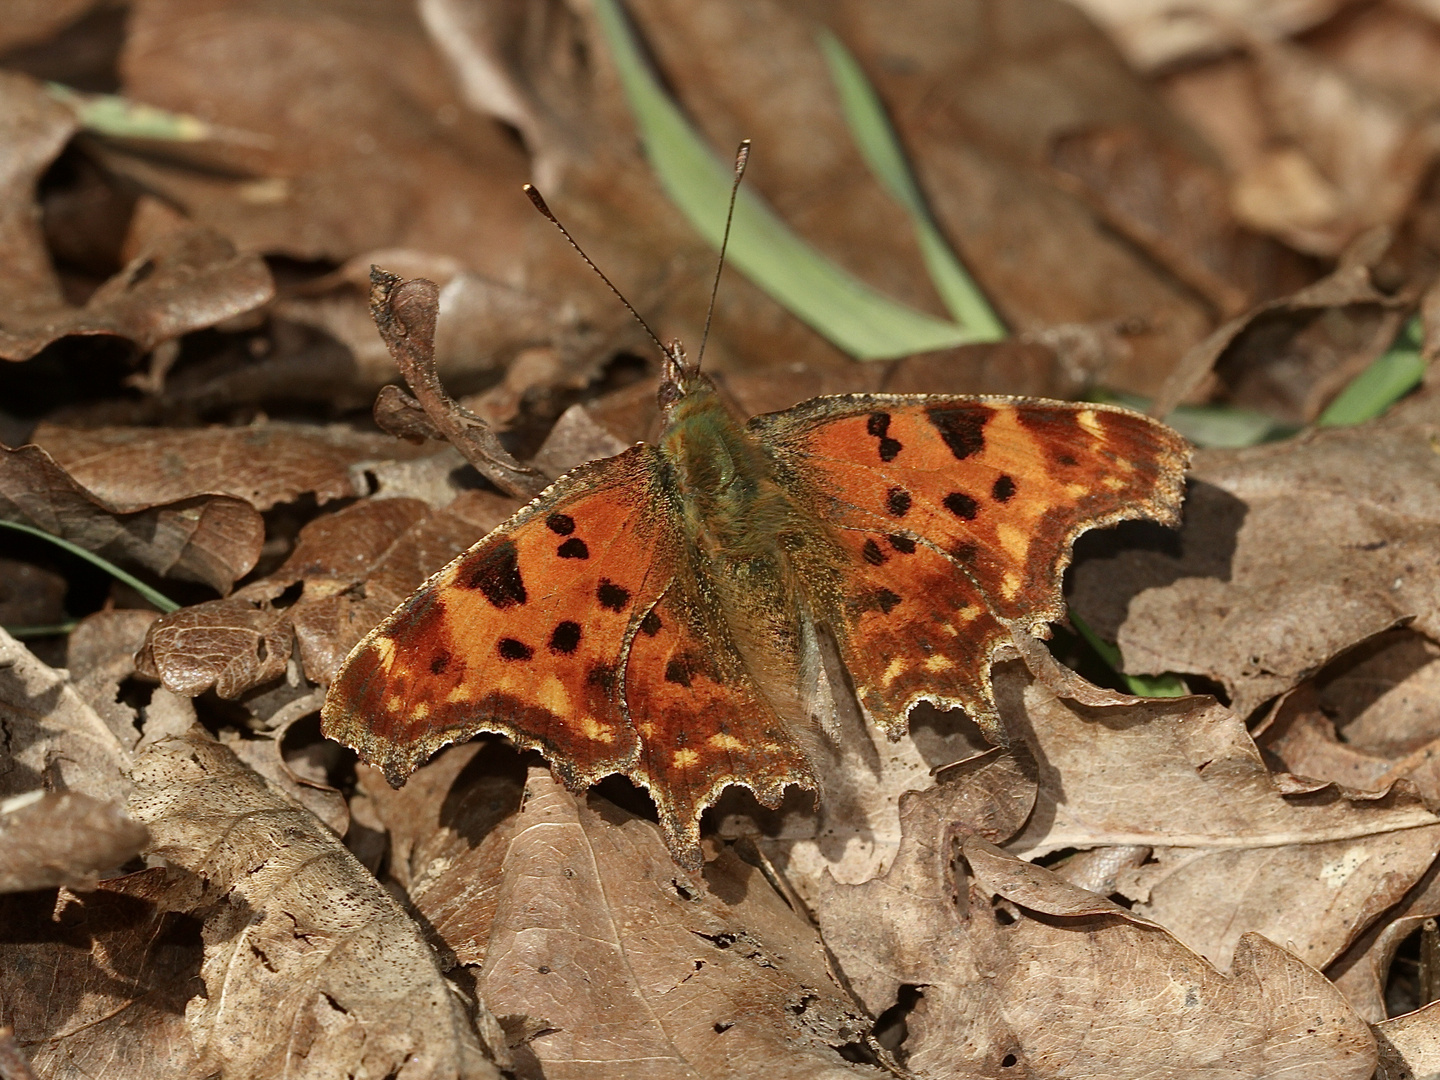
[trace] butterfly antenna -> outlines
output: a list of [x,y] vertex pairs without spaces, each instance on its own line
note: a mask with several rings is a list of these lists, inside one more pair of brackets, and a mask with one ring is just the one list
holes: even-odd
[[588,256],[550,209],[541,195],[532,184],[525,183],[522,188],[536,209],[554,225],[589,267],[595,272],[638,322],[655,343],[663,355],[670,356],[670,350],[663,344],[650,326],[613,283]]
[[714,279],[701,342],[695,364],[698,370],[702,361],[711,326],[721,276],[739,187],[747,165],[752,140],[746,139],[741,142],[737,150],[734,167],[734,174],[720,252]]

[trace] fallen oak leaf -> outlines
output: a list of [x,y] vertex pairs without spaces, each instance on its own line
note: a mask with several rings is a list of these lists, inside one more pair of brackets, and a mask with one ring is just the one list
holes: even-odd
[[201,972],[209,995],[186,1015],[204,1066],[237,1077],[286,1076],[297,1053],[317,1075],[393,1074],[419,1078],[498,1078],[458,992],[444,980],[415,923],[334,836],[305,810],[281,796],[227,750],[199,731],[153,744],[137,757],[130,811],[152,829],[152,852],[204,879],[206,892],[200,908],[206,953]]

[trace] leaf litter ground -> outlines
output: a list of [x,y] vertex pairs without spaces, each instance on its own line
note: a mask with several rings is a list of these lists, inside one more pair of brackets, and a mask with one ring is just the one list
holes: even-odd
[[[1440,1072],[1440,934],[1440,638],[1436,609],[1440,399],[1422,375],[1440,337],[1434,105],[1440,26],[1417,4],[1187,5],[913,1],[895,16],[856,2],[817,17],[799,5],[629,3],[628,18],[686,118],[712,147],[755,139],[752,188],[823,256],[915,312],[947,317],[905,212],[866,169],[817,36],[832,31],[874,86],[934,219],[1012,335],[1007,340],[861,364],[736,272],[723,282],[706,364],[743,413],[770,412],[823,392],[997,393],[1154,402],[1198,442],[1180,530],[1133,524],[1083,538],[1066,585],[1071,610],[1122,654],[1124,675],[1178,674],[1197,697],[1066,699],[1014,662],[996,671],[1009,747],[992,748],[962,714],[920,708],[897,744],[850,716],[827,764],[820,806],[796,791],[773,811],[734,788],[703,819],[704,870],[691,875],[670,860],[644,792],[613,778],[577,798],[538,759],[492,737],[445,750],[399,790],[318,733],[322,693],[352,645],[424,579],[514,511],[514,476],[554,475],[653,434],[655,369],[644,336],[518,193],[528,177],[663,335],[698,343],[714,255],[648,167],[598,7],[440,0],[379,6],[80,1],[19,10],[0,32],[2,301],[0,309],[0,691],[0,1073],[49,1077],[630,1076],[1417,1076]],[[377,432],[366,412],[396,369],[368,311],[371,263],[440,286],[433,369],[456,400],[439,418],[392,387]],[[185,138],[124,131],[45,87],[46,79],[199,118]],[[1415,374],[1356,427],[1312,427],[1355,377],[1387,361]],[[1056,635],[1056,655],[1104,685],[1126,685],[1074,636]],[[481,422],[494,439],[425,439]],[[118,579],[38,531],[127,572]],[[1220,430],[1273,440],[1238,448]]]

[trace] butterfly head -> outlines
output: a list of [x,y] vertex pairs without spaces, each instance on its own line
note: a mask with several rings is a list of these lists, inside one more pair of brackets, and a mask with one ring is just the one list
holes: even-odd
[[668,418],[672,415],[676,405],[689,395],[712,388],[711,381],[700,373],[698,362],[692,362],[688,359],[683,346],[679,340],[673,340],[664,348],[660,384],[657,394],[657,399],[663,414]]

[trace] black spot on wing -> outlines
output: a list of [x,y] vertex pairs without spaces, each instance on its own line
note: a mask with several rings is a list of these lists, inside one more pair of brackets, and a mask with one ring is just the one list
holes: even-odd
[[978,554],[979,549],[976,543],[969,541],[965,541],[955,545],[948,553],[952,558],[961,563],[972,563]]
[[881,589],[872,595],[873,604],[884,614],[888,615],[901,601],[901,597],[887,589]]
[[959,406],[938,405],[927,408],[926,413],[928,419],[957,460],[963,460],[984,449],[985,443],[984,428],[993,415],[993,410],[985,405],[971,404]]
[[904,517],[910,510],[912,503],[912,498],[909,492],[899,487],[891,487],[887,493],[886,506],[890,515],[897,517]]
[[887,538],[889,543],[893,549],[903,554],[913,554],[916,549],[916,544],[915,540],[902,534],[890,534]]
[[1008,475],[1001,475],[994,483],[992,489],[992,497],[997,501],[1003,503],[1008,502],[1014,495],[1017,489],[1014,479]]
[[652,609],[641,621],[639,629],[649,637],[654,637],[662,627],[662,621],[656,612]]
[[597,599],[602,607],[613,612],[620,612],[629,604],[631,597],[630,591],[612,582],[607,578],[602,578],[601,582],[597,589]]
[[664,681],[687,688],[691,686],[693,674],[689,658],[682,655],[674,657],[667,664],[664,674]]
[[887,557],[873,538],[866,538],[862,550],[862,556],[865,562],[878,566],[887,561]]
[[896,458],[903,447],[900,442],[888,436],[888,430],[891,423],[891,414],[883,412],[874,412],[867,419],[867,432],[879,440],[878,452],[881,460],[888,463]]
[[585,542],[577,537],[571,537],[559,545],[557,551],[558,557],[569,559],[589,559],[588,547]]
[[527,661],[533,657],[533,648],[515,638],[501,638],[498,644],[498,652],[501,658],[507,661]]
[[506,538],[481,554],[471,566],[466,566],[457,580],[461,587],[468,589],[478,589],[493,606],[501,610],[527,603],[527,594],[518,565],[516,546],[512,540]]
[[574,519],[569,515],[553,511],[546,519],[546,525],[553,532],[559,535],[567,536],[574,532],[575,526]]
[[568,655],[574,653],[582,637],[582,629],[579,623],[567,620],[559,623],[553,631],[548,644],[548,648],[552,653]]
[[449,666],[452,660],[452,654],[448,651],[442,650],[433,655],[429,665],[430,672],[435,675],[440,675],[445,673]]
[[979,506],[976,500],[967,494],[960,492],[950,492],[943,500],[943,506],[958,518],[968,521],[974,519],[977,515]]

